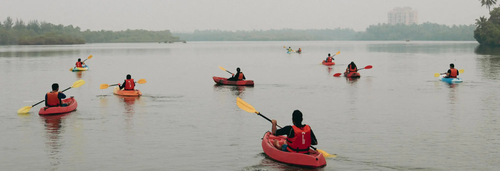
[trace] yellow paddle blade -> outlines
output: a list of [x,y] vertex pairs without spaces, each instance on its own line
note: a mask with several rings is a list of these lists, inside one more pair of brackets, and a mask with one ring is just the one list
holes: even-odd
[[339,51],[335,54],[338,55],[340,54],[340,51]]
[[439,73],[435,73],[434,75],[435,77],[439,77],[441,75]]
[[70,68],[70,71],[73,71],[73,68]]
[[107,84],[101,84],[100,87],[100,89],[106,89],[110,86]]
[[338,156],[334,154],[330,154],[325,151],[321,150],[322,149],[317,149],[317,151],[321,153],[325,158],[334,158]]
[[25,114],[29,112],[31,110],[32,106],[26,106],[22,108],[17,111],[18,114]]
[[286,46],[283,46],[283,48],[286,48]]
[[247,112],[252,113],[259,113],[254,109],[255,108],[241,99],[242,98],[237,97],[237,106],[241,109]]
[[89,55],[87,59],[91,59],[93,56],[91,54],[90,57]]
[[463,73],[464,71],[464,69],[460,69],[459,72],[459,73]]
[[220,69],[224,71],[226,71],[226,69],[220,66],[219,67]]
[[83,85],[84,83],[85,85],[85,81],[83,80],[79,80],[75,82],[74,82],[72,86],[70,87],[75,88],[77,88]]
[[141,84],[143,84],[147,82],[145,79],[141,79],[136,83]]

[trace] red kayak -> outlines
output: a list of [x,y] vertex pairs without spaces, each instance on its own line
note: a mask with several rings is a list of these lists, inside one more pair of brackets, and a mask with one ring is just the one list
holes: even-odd
[[335,62],[331,61],[333,62],[327,62],[324,60],[323,60],[322,64],[328,66],[335,65]]
[[40,108],[39,115],[49,115],[67,113],[76,110],[77,106],[77,101],[72,97],[69,98],[61,100],[62,102],[68,104],[68,106],[60,107],[46,107]]
[[274,160],[284,163],[294,165],[305,167],[315,168],[322,167],[326,166],[326,160],[322,154],[314,150],[310,149],[308,154],[295,153],[287,152],[279,150],[273,145],[273,141],[276,140],[282,145],[286,140],[286,136],[275,136],[270,134],[272,133],[267,132],[262,139],[262,146],[263,150],[267,156]]
[[226,79],[228,78],[219,77],[215,77],[214,75],[213,79],[215,83],[223,85],[229,85],[246,86],[254,86],[254,81],[252,80],[248,80],[234,81],[230,81]]
[[360,78],[360,74],[357,72],[352,72],[348,73],[344,72],[344,76],[348,78]]

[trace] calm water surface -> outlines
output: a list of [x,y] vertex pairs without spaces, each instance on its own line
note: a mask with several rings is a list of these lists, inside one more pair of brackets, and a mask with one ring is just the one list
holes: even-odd
[[[266,159],[261,146],[261,136],[272,127],[269,122],[254,114],[245,112],[236,106],[236,97],[240,97],[269,118],[277,119],[280,125],[291,125],[291,112],[299,108],[304,114],[304,123],[311,125],[319,141],[318,148],[339,156],[333,159],[327,159],[327,167],[318,170],[498,170],[500,166],[500,50],[478,47],[477,42],[307,42],[189,42],[184,44],[93,44],[66,46],[0,46],[0,138],[0,170],[293,170],[297,168]],[[45,117],[37,114],[41,105],[35,106],[28,115],[17,115],[17,109],[41,101],[53,82],[58,82],[63,90],[79,79],[86,80],[86,85],[66,91],[67,96],[75,96],[79,105],[77,110],[68,114]],[[137,86],[144,94],[139,98],[125,98],[113,95],[111,88],[101,90],[98,85],[121,83],[129,73],[137,80],[143,77],[148,82]],[[239,65],[247,78],[255,81],[255,87],[214,86],[212,76],[230,77],[228,73],[219,69],[219,65],[233,72]],[[437,80],[433,73],[445,72],[451,62],[464,71],[460,76],[465,82],[452,86]],[[362,78],[355,80],[331,77],[334,73],[342,72],[350,61],[355,61],[359,68],[373,64],[373,69],[360,71]],[[94,55],[87,63],[91,70],[84,72],[69,72],[78,57],[84,59],[90,55]],[[335,59],[336,65],[328,67],[319,64],[328,54],[342,51]],[[303,49],[303,54],[286,54],[283,46]]]

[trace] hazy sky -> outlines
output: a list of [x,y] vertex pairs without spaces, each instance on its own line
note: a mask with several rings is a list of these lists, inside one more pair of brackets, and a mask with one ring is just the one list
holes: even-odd
[[387,13],[394,8],[407,6],[418,11],[418,23],[431,22],[448,25],[459,24],[475,24],[475,19],[481,16],[489,16],[487,8],[481,6],[479,0],[0,0],[0,20],[3,21],[7,16],[22,19],[26,22],[35,19],[56,24],[79,26],[83,29],[98,30],[114,30],[137,29],[156,30],[187,31],[211,29],[231,30],[276,29],[288,28],[299,29],[352,28],[358,31],[363,31],[367,26],[380,23],[387,23]]

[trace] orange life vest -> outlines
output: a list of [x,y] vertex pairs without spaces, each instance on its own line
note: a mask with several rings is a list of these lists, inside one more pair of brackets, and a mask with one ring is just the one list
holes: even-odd
[[76,65],[76,67],[82,67],[82,62],[77,62]]
[[127,79],[126,82],[126,84],[124,88],[126,90],[134,90],[135,88],[135,84],[133,79]]
[[58,96],[59,92],[52,92],[52,91],[47,93],[47,105],[52,106],[50,107],[55,106],[59,106],[61,105],[61,101]]
[[332,62],[333,61],[333,57],[328,57],[326,62]]
[[242,74],[244,73],[240,72],[238,78],[238,80],[243,80],[244,75]]
[[295,134],[293,138],[287,138],[288,145],[286,149],[290,152],[303,153],[308,153],[309,149],[311,145],[311,130],[309,126],[310,125],[305,125],[304,127],[300,128],[293,125],[292,127]]
[[357,72],[357,67],[352,66],[354,65],[349,65],[348,69],[349,67],[349,72]]
[[449,74],[449,78],[457,78],[458,72],[458,70],[454,68],[449,70],[452,72]]

